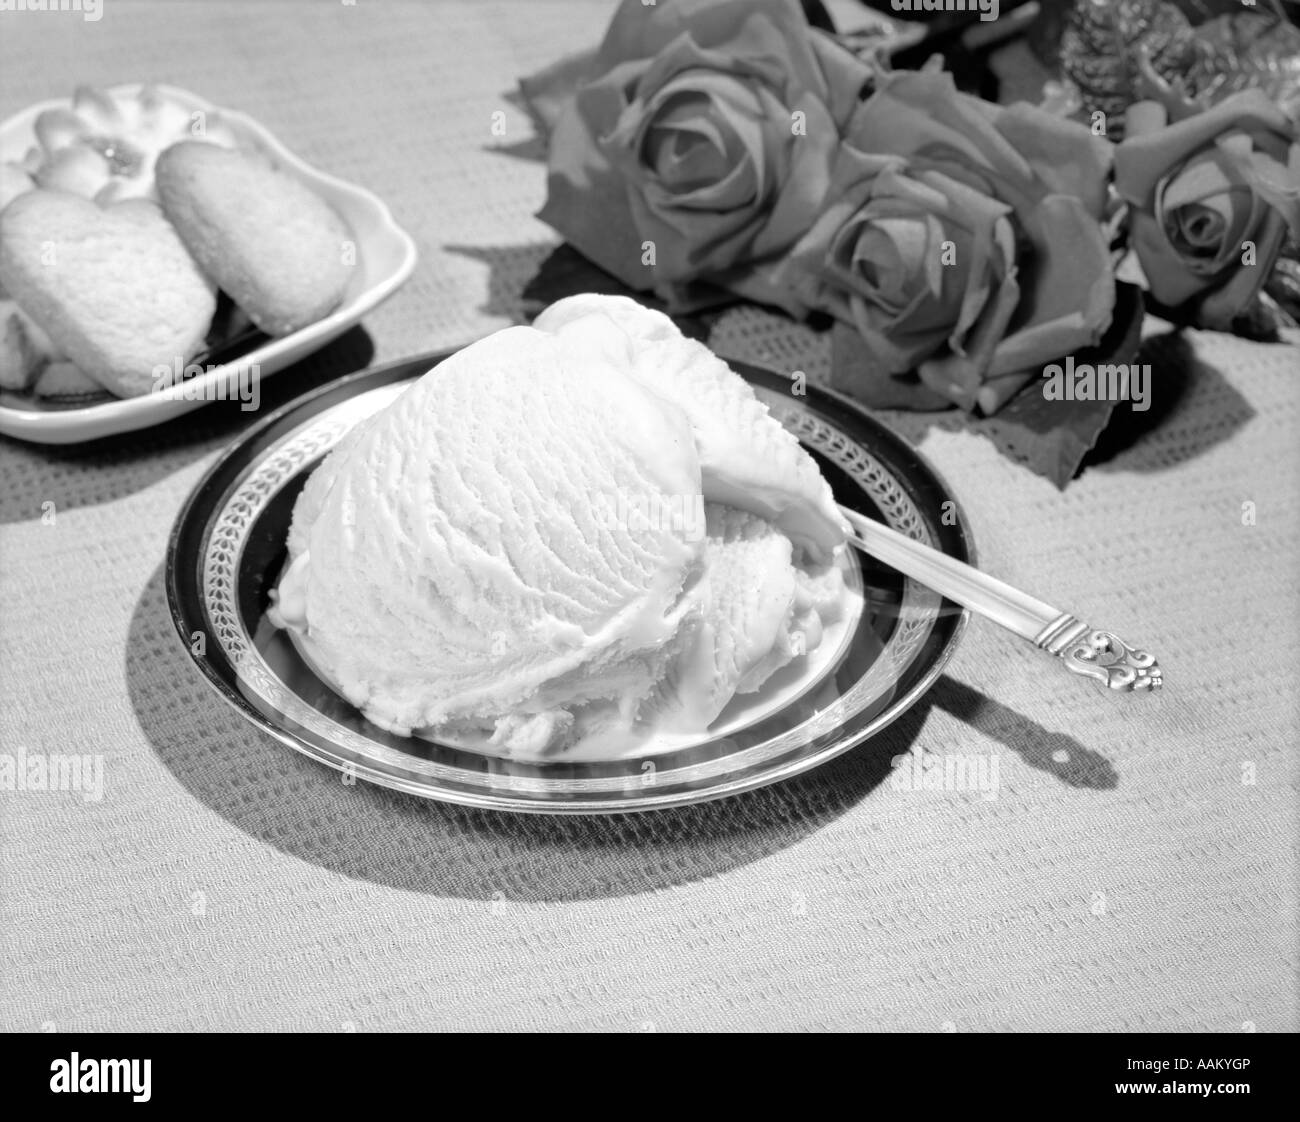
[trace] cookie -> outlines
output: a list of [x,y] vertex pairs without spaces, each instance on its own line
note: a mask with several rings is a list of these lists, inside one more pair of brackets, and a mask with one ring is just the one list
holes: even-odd
[[317,194],[258,154],[187,140],[169,147],[159,158],[154,172],[163,209],[202,268],[250,317],[260,329],[275,336],[288,333],[324,317],[342,301],[354,263],[352,235],[341,217]]
[[215,292],[156,203],[137,198],[102,208],[91,201],[65,192],[34,190],[15,198],[0,214],[0,284],[51,338],[54,348],[109,391],[123,398],[149,392],[155,384],[154,367],[187,362],[202,349],[215,306]]
[[38,397],[56,401],[83,401],[104,395],[103,387],[67,360],[54,360],[46,365],[36,380],[33,391]]
[[52,345],[45,333],[11,300],[0,295],[0,389],[17,392],[27,391],[51,357]]
[[14,198],[32,189],[36,186],[31,177],[22,166],[12,161],[6,161],[0,164],[0,209],[4,208]]
[[79,85],[69,104],[43,110],[33,123],[37,145],[28,153],[29,169],[40,186],[82,194],[104,204],[139,197],[155,199],[154,165],[160,152],[175,142],[190,138],[234,146],[234,134],[215,109],[198,113],[152,84],[125,93]]

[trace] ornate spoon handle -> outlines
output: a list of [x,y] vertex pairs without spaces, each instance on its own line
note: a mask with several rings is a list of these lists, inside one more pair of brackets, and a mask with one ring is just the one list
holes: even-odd
[[1153,654],[1130,646],[1109,631],[1096,630],[1072,616],[997,579],[843,506],[839,508],[851,527],[850,541],[859,549],[978,614],[1006,628],[1062,659],[1069,670],[1100,681],[1113,690],[1124,692],[1159,689],[1163,675]]

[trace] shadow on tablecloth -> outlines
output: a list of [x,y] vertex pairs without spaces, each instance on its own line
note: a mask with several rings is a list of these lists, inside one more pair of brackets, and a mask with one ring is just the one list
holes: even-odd
[[288,401],[343,375],[370,365],[375,346],[367,331],[358,325],[309,357],[263,380],[257,411],[243,411],[237,401],[218,401],[151,428],[68,446],[38,445],[0,437],[0,454],[3,458],[5,485],[0,491],[0,523],[17,523],[41,519],[44,502],[53,501],[57,512],[107,503],[142,490],[227,443]]
[[1213,365],[1199,358],[1186,332],[1173,330],[1144,338],[1136,362],[1151,365],[1151,407],[1144,411],[1133,410],[1127,403],[1118,405],[1096,444],[1084,459],[1083,470],[1147,473],[1168,469],[1193,458],[1225,442],[1256,415],[1250,405]]
[[698,806],[621,816],[544,817],[506,814],[442,804],[363,783],[345,785],[339,774],[300,755],[248,724],[209,688],[183,654],[168,612],[162,566],[157,568],[136,604],[127,644],[126,673],[129,696],[141,728],[158,758],[194,798],[243,831],[280,851],[352,878],[446,897],[537,902],[623,896],[720,875],[790,846],[854,808],[889,776],[892,759],[912,748],[936,704],[1018,754],[1025,762],[1074,786],[1108,790],[1118,778],[1107,760],[1068,736],[1052,732],[946,676],[921,703],[866,744],[805,775],[770,787]]
[[543,263],[557,249],[554,242],[543,241],[497,246],[478,246],[450,243],[442,247],[445,252],[467,258],[487,266],[488,272],[486,301],[477,309],[485,315],[506,317],[518,323],[526,322],[527,318],[522,298],[523,291]]

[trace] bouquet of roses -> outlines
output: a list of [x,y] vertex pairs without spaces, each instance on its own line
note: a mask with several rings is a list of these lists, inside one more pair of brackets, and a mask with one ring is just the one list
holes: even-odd
[[[854,54],[828,33],[810,26],[797,0],[624,0],[596,53],[565,62],[522,84],[524,96],[548,135],[548,197],[541,214],[580,254],[622,285],[684,316],[739,298],[834,322],[832,383],[872,406],[920,409],[959,407],[972,414],[998,414],[1061,357],[1099,354],[1119,362],[1136,349],[1141,300],[1113,274],[1126,235],[1141,262],[1149,289],[1161,306],[1191,308],[1206,325],[1224,326],[1255,296],[1288,230],[1300,234],[1300,150],[1295,123],[1257,90],[1238,94],[1209,109],[1171,121],[1169,107],[1153,100],[1132,107],[1125,140],[1117,146],[1094,128],[1024,103],[1005,107],[962,93],[939,68],[890,72]],[[1103,408],[1048,470],[1063,485],[1110,413]],[[1018,423],[1044,428],[1040,392],[1019,409]]]

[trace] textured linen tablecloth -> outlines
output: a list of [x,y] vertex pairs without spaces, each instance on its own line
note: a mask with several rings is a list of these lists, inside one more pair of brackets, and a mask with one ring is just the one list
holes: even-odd
[[[1161,377],[1144,431],[1061,493],[947,419],[889,416],[956,486],[985,567],[1157,651],[1168,678],[1161,696],[1112,697],[1072,680],[1024,643],[977,619],[932,694],[881,738],[796,781],[692,809],[611,819],[514,817],[442,806],[341,779],[246,725],[202,683],[172,634],[161,572],[167,535],[186,492],[251,417],[221,402],[167,427],[77,450],[0,443],[0,751],[102,753],[104,798],[91,803],[75,792],[0,792],[0,1027],[10,1030],[819,1029],[946,1030],[1292,1030],[1297,1029],[1297,527],[1300,516],[1300,349],[1158,330],[1149,347]],[[420,245],[421,264],[399,294],[323,355],[264,383],[264,410],[349,369],[467,340],[519,319],[518,292],[557,238],[533,217],[545,194],[537,141],[510,94],[518,77],[600,36],[609,3],[104,3],[102,15],[0,13],[0,112],[88,83],[162,79],[255,115],[309,162],[379,192]],[[733,311],[712,338],[720,352],[824,376],[827,340],[760,311]],[[901,791],[888,779],[890,758],[911,748],[997,757],[997,794]],[[506,137],[491,132],[496,110],[506,112]]]

